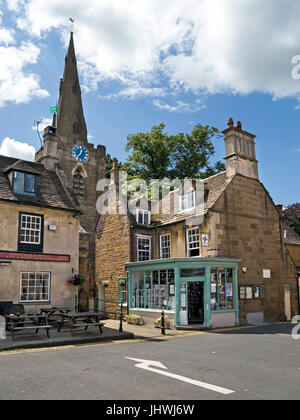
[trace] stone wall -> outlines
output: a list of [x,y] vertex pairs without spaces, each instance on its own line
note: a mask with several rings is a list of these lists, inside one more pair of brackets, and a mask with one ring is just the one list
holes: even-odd
[[[74,306],[77,288],[65,285],[67,281],[71,278],[73,274],[78,273],[79,267],[79,230],[78,219],[73,217],[72,213],[58,210],[47,209],[31,206],[18,205],[15,203],[0,202],[0,212],[1,216],[0,225],[1,236],[0,237],[0,250],[7,251],[18,251],[18,231],[19,211],[26,212],[44,216],[44,246],[43,253],[48,254],[53,254],[70,255],[71,259],[69,263],[38,261],[25,261],[11,260],[11,266],[0,266],[0,301],[12,301],[18,304],[20,297],[20,272],[51,272],[51,300],[48,305],[55,306]],[[41,304],[26,304],[26,311],[36,311]],[[51,224],[57,227],[57,231],[49,231],[47,226]],[[43,303],[42,307],[48,306]]]
[[[265,321],[277,321],[283,319],[285,315],[284,300],[284,285],[291,285],[291,302],[293,315],[298,314],[297,276],[295,267],[283,241],[283,232],[280,215],[263,185],[258,181],[238,175],[237,174],[212,209],[211,226],[211,246],[215,251],[216,256],[238,258],[242,259],[239,269],[239,286],[263,285],[266,289],[266,299],[239,300],[241,322],[246,322],[247,314],[263,312]],[[263,269],[271,269],[271,279],[263,279]],[[242,270],[243,266],[247,268],[246,274]]]
[[118,215],[106,214],[101,220],[98,226],[96,236],[96,283],[101,287],[102,281],[109,281],[109,287],[105,288],[105,298],[108,300],[112,300],[116,302],[107,305],[107,310],[115,312],[119,312],[119,288],[118,277],[126,277],[125,264],[130,261],[130,222],[127,215]]

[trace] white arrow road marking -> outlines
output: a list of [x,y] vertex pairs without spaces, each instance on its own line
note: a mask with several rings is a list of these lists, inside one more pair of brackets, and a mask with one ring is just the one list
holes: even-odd
[[191,379],[175,374],[149,367],[152,366],[166,370],[168,369],[161,363],[156,361],[151,361],[147,360],[130,358],[126,357],[126,359],[132,360],[139,363],[134,366],[139,368],[156,373],[175,379],[203,388],[222,394],[227,395],[234,393],[234,391],[206,383]]

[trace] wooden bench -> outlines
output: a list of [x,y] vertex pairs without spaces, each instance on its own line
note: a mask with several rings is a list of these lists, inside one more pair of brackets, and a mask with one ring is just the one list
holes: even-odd
[[[53,328],[52,326],[48,325],[32,325],[30,326],[26,326],[16,327],[10,326],[10,328],[12,335],[12,341],[14,341],[14,333],[18,331],[27,330],[36,330],[36,335],[40,329],[42,329],[46,330],[47,336],[49,338],[50,338],[49,331],[49,329]],[[28,324],[28,322],[25,323]]]

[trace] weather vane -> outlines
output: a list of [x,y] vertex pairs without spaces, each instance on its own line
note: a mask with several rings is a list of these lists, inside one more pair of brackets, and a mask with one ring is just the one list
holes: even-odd
[[72,33],[73,31],[74,33],[74,25],[75,19],[71,18],[69,19],[71,23],[71,29],[70,27]]

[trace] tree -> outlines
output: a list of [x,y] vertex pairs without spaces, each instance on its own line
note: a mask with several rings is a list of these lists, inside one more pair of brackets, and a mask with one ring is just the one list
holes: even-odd
[[185,134],[181,133],[170,136],[164,132],[165,126],[162,122],[159,126],[153,126],[149,133],[130,134],[127,139],[126,151],[130,153],[127,162],[123,165],[122,169],[127,171],[131,177],[139,177],[150,183],[151,179],[178,178],[182,180],[187,177],[192,178],[204,178],[215,174],[226,169],[222,162],[218,162],[212,166],[209,162],[215,151],[212,140],[219,137],[219,133],[218,129],[208,126],[196,125],[191,134]]
[[300,235],[300,203],[296,203],[287,207],[283,210],[283,219],[285,223],[289,226],[299,235]]
[[139,177],[149,182],[153,179],[162,179],[169,175],[169,169],[171,162],[171,157],[172,143],[170,138],[166,133],[162,133],[166,125],[161,124],[153,127],[149,133],[144,133],[132,134],[127,137],[126,151],[131,153],[128,158],[127,162],[123,165],[123,169],[128,171],[130,176]]

